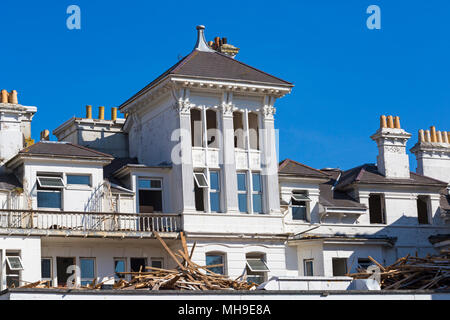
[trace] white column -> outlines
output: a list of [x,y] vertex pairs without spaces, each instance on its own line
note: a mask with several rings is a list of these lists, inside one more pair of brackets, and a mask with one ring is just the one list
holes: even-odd
[[238,207],[237,184],[237,180],[235,158],[234,137],[233,114],[233,106],[231,102],[232,97],[232,93],[224,93],[223,97],[222,106],[221,128],[222,132],[222,148],[220,149],[221,157],[222,185],[221,194],[224,206],[223,211],[229,213],[238,213],[239,211]]
[[276,110],[273,106],[276,98],[269,96],[265,96],[262,112],[263,119],[262,122],[263,125],[261,134],[262,138],[261,154],[262,156],[261,162],[263,187],[263,209],[265,213],[280,213],[279,187],[278,174],[278,164],[276,144],[276,138],[274,124],[274,115]]

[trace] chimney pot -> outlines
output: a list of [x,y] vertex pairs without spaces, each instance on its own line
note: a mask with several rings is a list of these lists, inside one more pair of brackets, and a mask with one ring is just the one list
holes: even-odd
[[380,128],[387,128],[387,123],[385,114],[384,116],[383,114],[380,118]]
[[105,112],[104,114],[105,108],[104,106],[100,106],[99,109],[99,115],[98,119],[100,120],[104,120]]
[[222,41],[223,44],[227,44],[227,39],[228,38],[224,37],[223,36]]
[[49,141],[50,137],[50,133],[49,130],[45,129],[47,130],[43,130],[40,134],[40,140],[43,141]]
[[426,130],[425,133],[425,141],[427,142],[431,142],[431,137],[430,130]]
[[420,131],[419,129],[419,142],[425,142],[425,138],[424,131],[422,128]]
[[10,94],[9,95],[9,99],[11,104],[18,104],[18,94],[16,90],[12,90]]
[[443,143],[447,143],[448,145],[449,141],[448,136],[448,132],[444,131],[442,133],[442,141]]
[[397,115],[394,119],[394,124],[395,128],[400,129],[401,129],[400,121],[400,117],[398,116]]
[[431,126],[430,128],[431,138],[431,142],[437,142],[437,137],[436,130],[435,126]]
[[437,131],[437,142],[442,143],[443,141],[441,133],[441,131]]
[[91,105],[87,105],[86,108],[86,118],[88,119],[92,119],[92,107]]
[[112,108],[111,111],[111,120],[116,121],[117,119],[117,110],[119,109],[115,108]]
[[1,92],[1,103],[8,103],[9,101],[8,102],[9,98],[9,93],[7,92],[8,91],[3,89]]
[[394,128],[394,123],[393,118],[391,115],[387,117],[388,128]]

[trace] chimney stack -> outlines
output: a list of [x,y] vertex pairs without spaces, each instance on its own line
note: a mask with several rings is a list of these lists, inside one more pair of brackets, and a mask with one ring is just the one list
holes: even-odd
[[9,95],[9,102],[12,104],[18,104],[18,94],[16,90],[12,90]]
[[424,140],[419,136],[419,141],[410,151],[416,156],[417,166],[417,173],[432,178],[449,183],[450,183],[450,139],[449,132],[445,131],[437,131],[435,126],[431,126],[430,130],[426,130]]
[[40,140],[43,141],[49,141],[50,139],[50,134],[49,130],[45,129],[47,130],[42,131],[40,134]]
[[400,119],[398,116],[394,117],[389,115],[386,122],[386,116],[380,116],[380,127],[377,131],[371,138],[377,143],[379,152],[377,159],[377,163],[378,171],[387,178],[396,179],[410,179],[409,158],[406,152],[406,144],[411,135],[402,129],[400,125]]
[[112,108],[111,111],[111,120],[116,121],[117,119],[117,110],[119,109],[115,108]]
[[86,108],[86,118],[88,119],[92,119],[92,105],[87,105]]

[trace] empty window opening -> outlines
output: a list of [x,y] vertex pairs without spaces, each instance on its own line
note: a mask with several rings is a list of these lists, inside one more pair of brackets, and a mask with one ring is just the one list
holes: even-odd
[[130,266],[131,272],[135,272],[146,271],[147,261],[147,259],[145,258],[130,258]]
[[163,211],[162,204],[162,179],[139,179],[139,209],[140,213],[148,213],[161,212]]
[[[67,285],[68,278],[74,274],[75,273],[75,269],[70,270],[69,267],[74,266],[76,265],[75,260],[75,258],[61,257],[57,257],[57,282],[59,287],[66,287]],[[73,279],[73,283],[71,284],[75,285],[75,279]]]
[[80,258],[80,268],[81,284],[82,286],[86,286],[92,283],[96,277],[95,268],[95,259],[93,258]]
[[385,204],[383,195],[379,194],[370,194],[369,199],[369,203],[370,223],[373,224],[384,224],[385,222]]
[[313,259],[305,259],[303,265],[304,263],[304,276],[314,276],[313,263]]
[[234,136],[234,140],[235,148],[239,148],[244,149],[245,147],[244,127],[243,124],[243,114],[240,112],[234,112],[233,115]]
[[211,171],[210,174],[210,208],[211,212],[220,212],[220,175],[218,171]]
[[207,110],[206,113],[207,133],[207,143],[208,147],[213,148],[218,148],[218,140],[219,134],[218,136],[217,118],[216,111],[212,110]]
[[258,114],[251,112],[248,114],[249,130],[250,149],[259,150],[259,123]]
[[333,276],[345,276],[347,273],[347,258],[332,258],[333,274]]
[[191,109],[191,132],[192,146],[195,147],[202,147],[203,145],[203,137],[202,120],[201,111],[197,109]]
[[22,261],[20,257],[20,252],[12,251],[6,251],[6,283],[8,288],[16,288],[21,286],[21,271],[24,269]]
[[371,266],[373,264],[371,260],[367,258],[358,258],[358,266],[357,268],[361,270],[359,271],[363,271],[365,272],[369,266]]
[[207,253],[206,256],[206,265],[211,272],[218,274],[225,275],[225,255],[221,253]]
[[246,255],[246,264],[247,282],[253,282],[259,285],[267,280],[267,273],[270,271],[266,263],[265,255],[256,253],[250,253]]
[[41,261],[41,280],[44,281],[49,281],[51,282],[53,277],[52,268],[52,259],[50,258],[42,258]]
[[203,212],[205,211],[205,191],[209,186],[208,182],[204,173],[200,172],[194,172],[194,187],[195,199],[196,211]]
[[421,224],[428,224],[430,223],[429,214],[429,204],[430,200],[429,196],[419,196],[417,200],[418,219],[418,223]]
[[246,173],[239,173],[237,174],[238,194],[238,199],[239,211],[243,213],[248,211],[247,196],[248,198],[247,191],[247,177]]
[[308,221],[308,210],[309,204],[311,200],[308,196],[308,195],[307,191],[294,191],[291,198],[292,219],[295,220]]
[[151,267],[156,268],[162,269],[164,265],[163,260],[164,262],[163,258],[152,258],[151,261]]

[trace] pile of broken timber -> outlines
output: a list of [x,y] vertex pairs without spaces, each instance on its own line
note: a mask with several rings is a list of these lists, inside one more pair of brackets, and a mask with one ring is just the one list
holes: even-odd
[[177,268],[172,270],[146,267],[150,272],[123,272],[118,274],[133,276],[130,282],[122,279],[115,284],[113,288],[121,290],[134,290],[138,289],[157,290],[251,290],[255,288],[256,284],[250,284],[244,281],[238,279],[234,280],[230,279],[225,276],[214,273],[209,268],[219,267],[223,265],[199,266],[191,260],[195,247],[195,243],[190,253],[188,251],[185,238],[183,232],[180,233],[183,250],[178,250],[178,252],[173,252],[161,238],[157,232],[153,232],[165,249],[177,265]]
[[[380,285],[382,290],[446,290],[450,289],[450,252],[446,251],[439,255],[432,256],[428,255],[424,258],[415,257],[409,255],[399,259],[392,265],[384,267],[369,255],[369,259],[380,269]],[[375,274],[366,270],[358,270],[358,273],[347,275],[356,279],[366,279]]]

